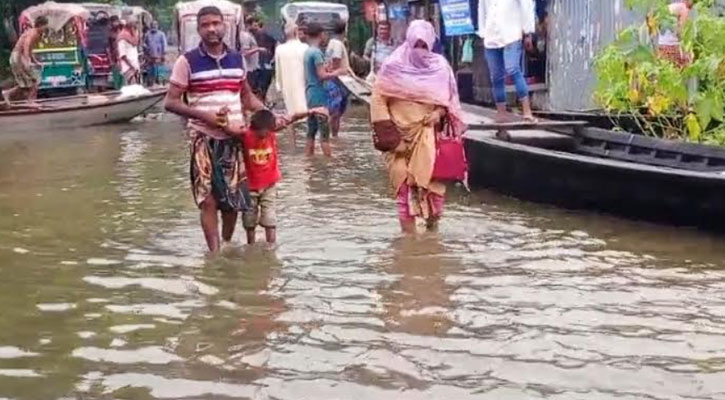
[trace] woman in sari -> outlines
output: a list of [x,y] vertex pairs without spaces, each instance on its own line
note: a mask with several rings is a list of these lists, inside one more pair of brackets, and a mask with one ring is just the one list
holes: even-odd
[[442,213],[446,188],[444,183],[432,178],[436,156],[436,126],[445,118],[454,134],[461,135],[466,127],[462,121],[462,112],[453,71],[445,58],[432,52],[436,37],[433,26],[426,21],[416,20],[410,24],[405,43],[395,50],[382,66],[377,76],[371,101],[371,120],[375,131],[399,131],[402,140],[396,149],[385,154],[390,181],[396,197],[401,228],[406,233],[417,232],[416,218],[425,219],[428,230],[435,230]]

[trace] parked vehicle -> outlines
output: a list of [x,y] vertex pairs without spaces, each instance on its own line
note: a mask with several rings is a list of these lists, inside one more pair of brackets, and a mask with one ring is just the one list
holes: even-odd
[[87,40],[85,49],[88,62],[88,74],[89,86],[92,88],[104,89],[112,87],[112,67],[109,56],[110,18],[114,16],[121,18],[121,8],[115,5],[98,3],[82,3],[81,5],[89,11],[90,15],[87,22]]
[[224,15],[225,24],[227,29],[225,39],[225,43],[232,48],[239,49],[239,35],[243,28],[243,10],[241,5],[225,0],[195,0],[197,1],[180,2],[175,5],[175,27],[178,37],[179,49],[180,55],[198,46],[200,41],[197,31],[197,15],[200,9],[206,6],[215,6],[219,8]]
[[47,33],[33,50],[34,55],[41,63],[43,68],[40,86],[41,91],[74,90],[82,93],[87,87],[88,66],[84,50],[86,38],[86,22],[90,14],[84,7],[76,4],[61,4],[49,1],[35,6],[30,7],[22,12],[19,19],[20,32],[31,29],[36,18],[43,16],[49,19],[49,29]]
[[319,23],[327,31],[332,31],[337,21],[341,20],[347,23],[349,20],[349,11],[347,6],[343,4],[324,2],[297,2],[290,3],[282,7],[281,12],[284,24],[295,23],[299,25],[303,25],[307,23]]

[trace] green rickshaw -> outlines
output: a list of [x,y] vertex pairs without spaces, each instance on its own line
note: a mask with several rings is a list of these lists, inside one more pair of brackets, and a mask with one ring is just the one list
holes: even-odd
[[24,10],[19,19],[19,25],[22,32],[32,27],[36,18],[43,16],[49,20],[49,29],[47,33],[33,50],[34,55],[42,65],[42,76],[40,86],[40,90],[44,92],[55,91],[69,91],[84,92],[87,87],[88,66],[84,50],[86,27],[86,21],[89,16],[88,11],[80,5],[72,4],[61,4],[50,1]]

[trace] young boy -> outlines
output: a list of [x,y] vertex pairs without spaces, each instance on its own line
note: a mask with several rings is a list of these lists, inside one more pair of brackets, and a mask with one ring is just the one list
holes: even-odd
[[[321,49],[325,40],[322,26],[316,23],[309,23],[306,28],[307,42],[310,46],[304,56],[307,104],[309,109],[320,107],[328,107],[329,102],[329,96],[323,82],[337,77],[346,74],[347,70],[341,68],[334,71],[328,71],[325,64],[325,57]],[[319,131],[321,138],[321,146],[323,153],[327,156],[331,156],[330,137],[330,125],[328,120],[312,114],[308,119],[308,131],[306,149],[306,153],[310,156],[314,154],[315,139]]]
[[308,117],[315,117],[323,120],[327,118],[327,110],[323,108],[315,108],[302,113],[295,114],[281,126],[277,124],[275,115],[268,110],[259,110],[251,116],[250,129],[242,134],[244,160],[247,174],[247,182],[251,199],[250,209],[243,213],[243,224],[246,231],[248,244],[254,244],[256,240],[256,225],[264,226],[267,242],[271,244],[276,242],[276,184],[281,178],[281,173],[279,168],[277,142],[275,130],[280,129],[298,120]]

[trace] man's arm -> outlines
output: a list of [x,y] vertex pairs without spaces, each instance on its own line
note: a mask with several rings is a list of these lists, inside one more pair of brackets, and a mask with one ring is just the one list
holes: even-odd
[[254,94],[249,84],[248,80],[244,79],[241,95],[241,99],[244,110],[254,112],[261,110],[266,109],[266,107],[262,101]]
[[212,115],[211,113],[193,108],[183,102],[182,98],[186,90],[173,83],[169,85],[169,89],[166,96],[164,105],[166,110],[186,118],[201,120],[211,127],[217,126],[216,115]]
[[23,56],[32,64],[40,65],[40,63],[35,57],[33,53],[33,49],[40,40],[40,35],[37,31],[25,40],[24,45],[22,51]]
[[161,32],[162,43],[162,47],[161,58],[164,60],[167,49],[168,43],[167,38],[164,32]]
[[521,11],[522,21],[521,21],[524,34],[531,34],[535,32],[536,24],[536,20],[535,5],[533,0],[519,0]]
[[342,65],[342,59],[344,56],[344,50],[342,42],[336,41],[332,46],[331,44],[330,54],[332,61],[332,70],[339,70]]
[[317,65],[316,69],[317,75],[320,80],[330,80],[342,75],[345,75],[346,71],[343,69],[337,69],[329,73],[323,62],[323,64]]
[[364,59],[369,62],[371,61],[373,52],[374,44],[374,38],[370,38],[372,39],[369,39],[365,46],[364,52],[363,55],[363,59]]
[[478,17],[478,36],[482,38],[484,37],[487,13],[487,0],[479,0]]
[[320,80],[330,80],[335,78],[341,75],[344,75],[346,71],[339,69],[329,72],[324,63],[324,58],[321,52],[315,55],[315,59],[316,71],[317,75]]
[[282,91],[282,73],[280,60],[280,56],[278,52],[276,52],[275,55],[275,84],[277,91]]
[[252,56],[263,51],[266,51],[266,49],[260,47],[257,47],[246,50],[244,50],[243,53],[244,57],[247,57]]

